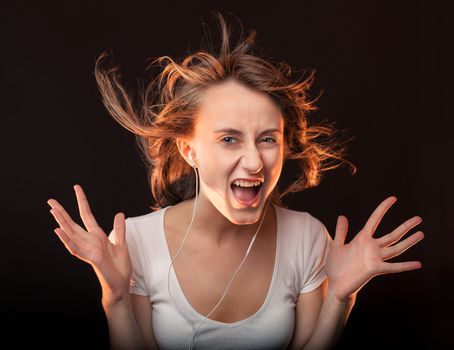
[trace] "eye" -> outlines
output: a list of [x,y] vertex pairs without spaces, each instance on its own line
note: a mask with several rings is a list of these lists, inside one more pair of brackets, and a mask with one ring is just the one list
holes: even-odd
[[[275,143],[276,141],[274,138],[270,137],[266,137],[261,140],[266,140],[267,139],[271,140],[271,143]],[[269,141],[268,143],[270,143]]]
[[229,143],[233,143],[231,142],[225,142],[226,139],[236,139],[230,136],[225,136],[227,137],[223,137],[221,140],[222,142]]

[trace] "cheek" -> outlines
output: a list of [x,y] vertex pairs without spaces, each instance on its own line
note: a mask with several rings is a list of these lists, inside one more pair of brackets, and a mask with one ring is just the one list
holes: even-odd
[[279,177],[281,173],[282,169],[282,159],[278,159],[278,160],[274,162],[270,165],[270,170],[272,178],[273,177]]
[[277,182],[280,175],[282,171],[283,163],[283,153],[280,151],[276,151],[276,153],[272,154],[268,159],[267,166],[269,173],[270,180]]
[[284,159],[284,154],[285,150],[283,146],[279,145],[277,145],[274,147],[264,151],[264,156],[271,168],[272,167],[278,167],[278,164],[282,163],[283,157]]
[[228,154],[226,155],[221,152],[216,152],[213,148],[211,151],[207,151],[203,152],[203,157],[200,162],[199,168],[199,172],[201,177],[205,183],[207,185],[214,188],[224,188],[228,179],[231,175],[233,160],[229,158]]

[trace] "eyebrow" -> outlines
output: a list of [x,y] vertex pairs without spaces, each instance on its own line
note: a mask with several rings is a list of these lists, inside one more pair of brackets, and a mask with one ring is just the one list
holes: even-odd
[[[243,133],[239,130],[238,130],[231,128],[222,128],[224,129],[219,129],[214,131],[215,133],[219,133],[224,132],[237,135],[243,135]],[[273,129],[268,129],[261,132],[260,135],[262,135],[266,133],[277,132],[282,134],[282,132],[281,130],[272,128]]]

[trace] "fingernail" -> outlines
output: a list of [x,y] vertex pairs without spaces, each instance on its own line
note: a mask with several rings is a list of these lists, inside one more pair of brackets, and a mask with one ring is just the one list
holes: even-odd
[[48,199],[47,203],[52,209],[52,204],[50,203],[50,199],[49,201]]

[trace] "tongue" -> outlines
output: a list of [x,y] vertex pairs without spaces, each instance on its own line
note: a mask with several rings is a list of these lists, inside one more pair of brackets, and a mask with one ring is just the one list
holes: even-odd
[[237,198],[241,199],[239,200],[247,201],[251,200],[256,196],[257,192],[258,191],[254,190],[254,187],[242,187],[234,185],[233,184],[232,189]]

